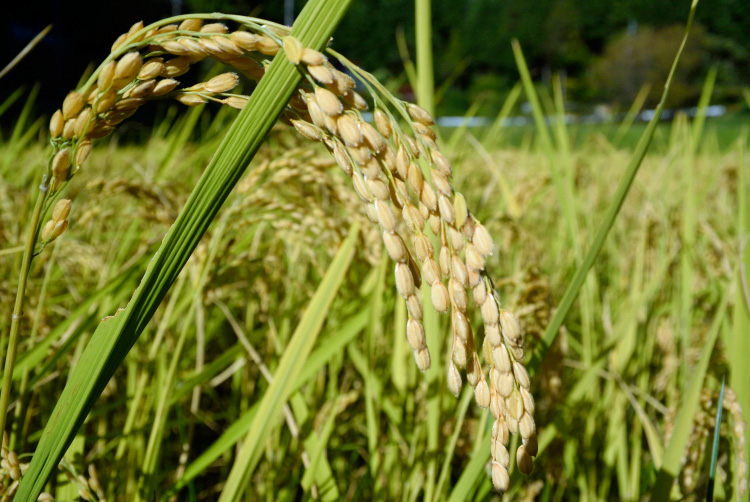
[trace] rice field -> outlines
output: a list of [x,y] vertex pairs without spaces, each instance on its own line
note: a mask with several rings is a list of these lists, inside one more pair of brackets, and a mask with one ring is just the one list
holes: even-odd
[[[0,478],[0,500],[172,501],[287,500],[707,500],[748,500],[746,424],[750,402],[750,306],[747,237],[750,230],[748,128],[742,114],[727,123],[679,115],[670,123],[595,129],[566,127],[560,86],[545,89],[532,85],[519,47],[515,47],[521,81],[496,123],[523,99],[533,105],[536,129],[432,129],[429,114],[396,98],[354,66],[347,68],[361,80],[356,89],[325,65],[338,54],[319,52],[341,14],[341,2],[332,3],[301,18],[299,31],[230,31],[185,17],[170,41],[140,25],[124,36],[124,48],[90,77],[91,95],[67,98],[57,115],[35,110],[36,90],[11,96],[0,109],[21,110],[0,142],[0,347],[5,366],[2,406],[7,406]],[[229,55],[228,40],[249,52],[249,34],[255,33],[253,63],[222,61],[260,82],[249,97],[221,67],[210,67],[203,84],[164,92],[174,101],[145,102],[190,61],[190,50]],[[139,32],[164,50],[160,60],[141,61]],[[153,123],[128,115],[139,106],[157,107]],[[22,317],[16,299],[19,273],[26,282]],[[698,109],[710,105],[713,81],[709,75]],[[39,232],[36,244],[25,241],[32,221]],[[358,111],[366,105],[375,113],[371,126]],[[56,197],[39,203],[40,184]]]

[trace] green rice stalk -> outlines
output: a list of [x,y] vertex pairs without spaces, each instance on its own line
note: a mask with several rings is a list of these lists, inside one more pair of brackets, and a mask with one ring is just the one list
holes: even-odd
[[540,349],[534,353],[532,360],[529,364],[530,373],[534,373],[538,368],[544,356],[554,341],[565,319],[601,249],[616,219],[648,149],[665,106],[666,99],[674,79],[676,69],[683,51],[693,22],[698,0],[693,0],[686,26],[685,33],[669,73],[662,96],[653,116],[642,135],[630,160],[627,168],[619,182],[611,203],[592,243],[584,259],[570,283],[543,336]]
[[[33,500],[37,498],[76,433],[112,375],[146,326],[202,236],[263,141],[301,80],[300,72],[281,54],[272,63],[243,110],[238,116],[153,259],[138,289],[125,310],[103,321],[98,327],[80,360],[71,373],[67,384],[46,426],[29,468],[20,485],[17,500]],[[348,6],[348,0],[328,2],[314,0],[305,6],[293,30],[295,35],[307,46],[320,48],[325,44]],[[20,316],[26,277],[36,234],[33,230],[28,243],[25,264],[21,274],[23,286],[19,288],[19,301],[13,314]],[[0,410],[6,410],[10,379],[6,370]],[[39,197],[32,226],[34,230],[38,227],[44,195]],[[18,325],[16,321],[10,338],[16,349]],[[6,368],[12,368],[14,351],[9,351]]]
[[417,79],[417,103],[430,114],[434,115],[435,108],[432,38],[431,7],[431,0],[415,0],[415,15],[416,55]]

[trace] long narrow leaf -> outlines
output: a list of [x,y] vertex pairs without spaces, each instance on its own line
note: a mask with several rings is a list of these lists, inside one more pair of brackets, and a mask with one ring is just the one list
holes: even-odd
[[281,358],[273,379],[262,400],[218,502],[238,501],[249,481],[249,476],[260,458],[263,442],[271,428],[275,426],[280,417],[282,408],[295,388],[304,364],[324,323],[327,312],[336,294],[350,263],[358,234],[358,228],[354,227],[341,247],[317,289]]
[[[174,224],[168,232],[127,308],[102,322],[97,329],[78,363],[71,373],[67,384],[46,426],[39,444],[17,493],[16,500],[36,500],[74,436],[111,377],[146,326],[225,200],[242,175],[301,80],[301,75],[282,53],[275,58],[245,107],[231,127]],[[306,5],[294,29],[295,35],[307,46],[320,48],[326,43],[348,5],[349,0],[333,1],[313,0]]]
[[667,79],[661,99],[652,118],[641,137],[625,172],[621,178],[609,207],[592,244],[564,294],[563,298],[547,328],[543,336],[540,349],[535,352],[529,366],[529,372],[533,374],[538,368],[544,356],[556,337],[565,319],[600,251],[616,219],[648,149],[661,116],[673,81],[677,66],[689,35],[698,1],[694,0],[691,7],[684,36]]

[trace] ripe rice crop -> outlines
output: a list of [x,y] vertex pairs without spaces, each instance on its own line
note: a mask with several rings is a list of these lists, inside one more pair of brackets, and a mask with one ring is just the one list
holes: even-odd
[[[544,137],[537,151],[445,152],[429,112],[393,96],[374,77],[325,45],[342,10],[330,6],[307,10],[294,30],[255,19],[228,15],[183,16],[149,25],[138,23],[116,41],[109,56],[82,87],[70,93],[48,123],[52,145],[34,209],[25,206],[10,214],[30,214],[30,237],[20,260],[21,278],[9,335],[1,405],[8,410],[11,388],[17,395],[3,452],[6,496],[30,500],[145,500],[188,496],[202,500],[239,500],[245,493],[275,498],[386,498],[467,499],[469,493],[537,493],[554,474],[592,495],[607,493],[614,479],[624,499],[641,494],[640,467],[651,461],[659,469],[654,491],[669,489],[668,468],[684,466],[680,490],[696,490],[696,467],[706,451],[682,455],[689,434],[703,437],[712,400],[702,381],[731,297],[727,292],[686,321],[697,330],[678,350],[668,333],[682,329],[661,307],[686,301],[658,288],[678,255],[671,239],[684,239],[691,229],[672,224],[669,204],[654,208],[648,188],[635,197],[650,210],[625,210],[607,247],[603,245],[647,148],[652,127],[626,169],[631,179],[613,197],[606,174],[585,178],[575,165],[627,164],[620,151],[591,143],[578,155]],[[132,154],[147,165],[143,179],[107,170],[92,141],[111,136],[120,124],[155,98],[192,106],[213,102],[243,110],[186,201],[173,184],[190,186],[200,165],[178,154],[196,147],[195,158],[208,161],[217,141],[201,149],[185,142],[202,110],[163,127],[170,132]],[[706,238],[692,242],[717,255],[689,277],[706,292],[733,275],[718,236],[733,235],[727,223],[737,211],[732,205],[724,218],[701,220]],[[747,388],[730,380],[731,461],[720,463],[738,497],[744,492],[745,448],[742,408]],[[703,125],[676,122],[668,155],[646,160],[658,187],[687,136]],[[730,185],[744,198],[742,145],[734,152],[689,153],[690,166],[709,153],[725,162]],[[184,88],[177,78],[208,57],[231,69]],[[89,279],[92,294],[65,293],[58,266]],[[493,164],[550,165],[550,173],[503,173],[503,191]],[[601,473],[594,455],[571,456],[579,446],[577,423],[585,424],[582,441],[605,448]],[[674,363],[698,368],[689,386],[669,376]],[[591,240],[593,214],[605,219],[585,258],[575,239]],[[600,250],[605,258],[599,272],[612,281],[583,281]],[[21,315],[28,281],[36,312],[31,324]],[[234,93],[241,75],[259,83],[251,94]],[[720,182],[709,191],[683,195],[710,201],[727,187]],[[48,390],[60,370],[70,377],[62,393]],[[355,462],[347,461],[348,441],[368,453]],[[581,285],[580,310],[560,329]],[[664,440],[660,434],[646,405],[663,415]],[[277,118],[288,127],[271,132],[266,149],[259,148]],[[531,459],[547,448],[551,452],[540,470]],[[562,219],[547,193],[555,193],[564,206]],[[567,488],[552,481],[545,489],[562,496]],[[648,349],[637,349],[636,336],[643,329]],[[562,423],[554,417],[565,407],[575,407]],[[221,130],[223,110],[208,130]],[[469,159],[456,166],[448,159],[459,154]],[[720,364],[736,369],[731,353]],[[513,479],[519,472],[532,477],[528,483]],[[493,282],[489,270],[500,270],[503,278]],[[415,364],[406,367],[407,346]],[[478,157],[491,163],[472,168]],[[604,421],[605,439],[595,434]],[[56,467],[66,477],[53,481]],[[291,462],[300,474],[286,474]],[[70,181],[88,176],[85,186]]]

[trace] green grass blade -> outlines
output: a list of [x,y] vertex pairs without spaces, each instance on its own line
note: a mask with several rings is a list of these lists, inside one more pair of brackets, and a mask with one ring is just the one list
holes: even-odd
[[0,105],[0,117],[5,113],[10,106],[11,106],[18,100],[25,90],[25,87],[19,87],[5,98]]
[[639,141],[626,169],[621,178],[612,200],[593,242],[576,273],[568,286],[560,303],[541,340],[541,347],[534,354],[528,366],[530,373],[534,374],[538,368],[545,354],[555,339],[593,264],[602,248],[605,241],[616,219],[648,149],[665,106],[666,98],[673,82],[677,66],[689,35],[698,1],[694,0],[692,4],[684,36],[669,73],[662,96],[653,116]]
[[219,373],[225,370],[243,355],[244,350],[241,344],[237,343],[231,348],[225,351],[218,357],[205,366],[203,369],[184,380],[177,383],[169,396],[169,404],[173,405],[178,402],[193,391],[193,389],[206,383]]
[[[145,276],[126,309],[103,321],[92,337],[78,364],[74,368],[46,427],[30,465],[19,487],[17,500],[36,500],[64,452],[111,377],[146,326],[225,200],[242,175],[301,80],[301,75],[282,53],[275,58],[245,107],[236,119],[150,264]],[[348,5],[348,1],[326,2],[318,0],[307,3],[293,31],[305,46],[320,48],[326,43]]]
[[501,140],[504,122],[510,115],[515,106],[520,95],[523,90],[522,83],[517,83],[510,91],[504,101],[500,111],[492,124],[481,138],[481,144],[488,148],[497,146]]
[[[86,299],[45,337],[29,349],[20,354],[13,372],[13,379],[19,379],[24,372],[39,367],[48,356],[50,347],[57,343],[74,324],[87,316],[87,312],[91,309],[94,304],[100,303],[107,297],[114,294],[118,303],[127,297],[127,291],[125,287],[134,277],[136,271],[131,269],[119,277],[114,279],[107,285],[99,291],[92,294]],[[57,353],[61,352],[58,347]],[[43,375],[47,373],[39,372]]]
[[616,147],[620,146],[622,141],[625,137],[632,126],[638,114],[642,108],[649,94],[651,88],[651,84],[644,84],[639,91],[636,97],[618,128],[612,141],[612,144]]
[[468,500],[472,500],[471,495],[475,488],[476,480],[485,473],[485,466],[490,457],[490,446],[488,441],[483,441],[480,448],[474,455],[463,471],[458,481],[455,485],[447,502],[462,502]]
[[558,156],[549,130],[545,121],[545,115],[520,46],[519,42],[514,39],[512,43],[512,47],[515,59],[527,98],[531,104],[535,125],[549,164],[550,173],[566,224],[571,243],[579,260],[582,253],[580,249],[578,226],[574,206],[574,198],[572,192],[567,189],[558,161]]
[[273,382],[269,387],[259,405],[258,411],[219,498],[219,502],[236,501],[240,499],[249,480],[249,476],[260,458],[265,437],[280,417],[281,409],[295,388],[304,362],[308,356],[324,322],[328,310],[336,294],[350,263],[358,234],[358,229],[355,225],[337,253],[304,313],[289,343],[285,349],[275,373]]

